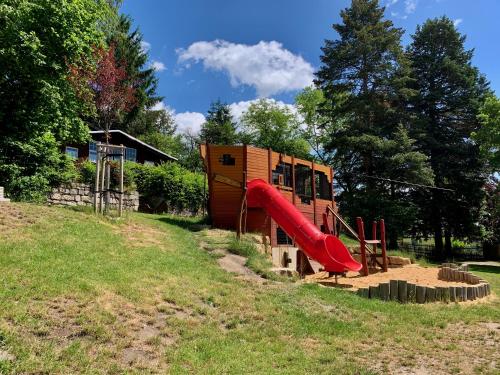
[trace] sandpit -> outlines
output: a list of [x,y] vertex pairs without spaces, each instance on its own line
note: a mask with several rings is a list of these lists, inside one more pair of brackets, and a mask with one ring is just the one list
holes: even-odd
[[[356,272],[348,272],[346,277],[338,277],[337,281],[339,287],[356,290],[359,288],[368,287],[372,285],[376,285],[393,280],[404,280],[419,285],[436,287],[440,286],[444,287],[455,286],[467,286],[468,284],[464,282],[455,282],[440,280],[438,278],[439,268],[423,267],[415,264],[411,264],[400,268],[389,268],[387,272],[379,272],[371,274],[366,277],[361,276]],[[318,282],[324,285],[335,284],[335,277],[329,277],[327,272],[321,272],[306,277],[305,282]]]

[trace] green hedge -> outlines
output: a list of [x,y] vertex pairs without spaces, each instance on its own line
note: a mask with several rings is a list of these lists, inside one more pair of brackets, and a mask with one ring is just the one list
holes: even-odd
[[[170,211],[198,213],[205,205],[207,190],[203,174],[190,171],[176,163],[166,163],[156,166],[144,165],[126,161],[124,169],[124,185],[126,190],[137,190],[141,197],[141,207],[155,211]],[[78,174],[77,181],[93,186],[95,179],[96,168],[95,164],[88,161],[77,164]],[[119,178],[119,170],[118,165],[112,165],[112,189],[118,188]]]
[[206,199],[206,193],[208,190],[205,185],[204,175],[200,173],[192,172],[175,163],[165,163],[158,166],[149,166],[136,164],[131,168],[134,175],[134,180],[143,202],[153,209],[160,206],[160,210],[179,211],[181,212],[186,211],[196,213],[204,206]]

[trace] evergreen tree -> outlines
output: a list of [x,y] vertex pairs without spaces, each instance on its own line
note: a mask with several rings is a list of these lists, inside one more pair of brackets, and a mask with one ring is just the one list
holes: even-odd
[[231,114],[230,109],[228,105],[219,100],[212,103],[206,117],[206,122],[201,126],[200,136],[201,142],[206,143],[222,145],[232,145],[236,143],[238,139],[236,129],[236,125]]
[[408,137],[409,118],[405,115],[404,103],[413,92],[408,89],[409,79],[409,67],[400,43],[403,30],[394,27],[392,21],[383,19],[384,10],[376,0],[353,0],[350,8],[341,11],[342,24],[333,24],[333,28],[339,35],[339,39],[325,41],[321,58],[323,64],[317,74],[316,84],[323,90],[326,99],[322,111],[323,115],[329,118],[330,142],[324,147],[334,153],[333,164],[341,191],[339,198],[343,213],[351,217],[364,216],[367,222],[383,216],[388,224],[390,247],[397,247],[397,237],[411,226],[416,210],[409,197],[410,186],[393,182],[386,179],[404,180],[411,183],[431,183],[432,175],[424,155],[415,151],[413,141]]
[[[108,45],[115,45],[116,60],[123,63],[127,74],[127,81],[135,90],[136,103],[132,109],[121,120],[116,123],[114,127],[125,131],[135,136],[141,135],[134,126],[134,120],[164,98],[158,96],[156,92],[158,81],[153,68],[147,67],[148,56],[148,52],[143,49],[143,39],[142,35],[138,29],[132,30],[132,21],[130,17],[122,14],[118,20],[108,39]],[[141,119],[142,122],[150,116],[146,116]]]
[[417,117],[413,132],[418,141],[419,150],[428,156],[435,176],[434,182],[437,187],[453,189],[453,192],[434,189],[430,192],[422,192],[418,195],[423,229],[433,234],[437,252],[443,251],[443,232],[445,239],[445,250],[451,251],[451,236],[463,237],[477,234],[479,214],[483,193],[482,188],[485,182],[484,163],[480,156],[479,148],[471,139],[471,135],[479,126],[478,113],[487,91],[487,83],[471,63],[473,52],[464,48],[465,36],[460,35],[451,20],[445,17],[426,21],[423,26],[418,26],[411,45],[408,52],[412,62],[414,84],[417,94],[411,102],[412,108]]

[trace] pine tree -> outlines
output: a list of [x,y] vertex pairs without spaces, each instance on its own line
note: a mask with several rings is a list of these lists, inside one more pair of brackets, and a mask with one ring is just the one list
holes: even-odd
[[143,47],[143,39],[142,35],[138,29],[132,30],[132,21],[130,17],[122,14],[108,39],[108,43],[115,46],[115,50],[116,60],[122,62],[127,73],[127,81],[135,89],[136,103],[134,107],[128,112],[126,116],[116,123],[114,127],[125,131],[135,136],[143,135],[134,128],[134,120],[141,116],[142,112],[146,111],[162,100],[163,98],[157,95],[156,91],[158,83],[158,79],[153,68],[147,67],[148,53]]
[[230,145],[237,143],[237,138],[236,125],[233,119],[230,109],[228,105],[219,100],[212,103],[206,117],[206,121],[202,126],[200,133],[200,138],[203,143],[207,142],[211,144]]
[[441,252],[443,248],[443,231],[447,253],[451,251],[451,236],[462,237],[471,236],[477,233],[479,212],[483,195],[482,188],[485,182],[484,163],[480,156],[479,148],[471,139],[471,134],[478,129],[479,122],[478,117],[479,109],[488,91],[487,83],[471,63],[473,51],[464,49],[465,36],[460,35],[450,19],[445,17],[426,21],[423,26],[418,26],[408,53],[412,62],[414,86],[418,93],[411,102],[413,110],[417,117],[413,133],[418,140],[418,148],[429,157],[431,166],[435,176],[434,180],[436,187],[453,189],[453,192],[440,190],[419,194],[423,227],[434,235],[436,251]]
[[392,21],[383,19],[384,10],[376,0],[353,0],[350,8],[341,11],[342,24],[333,24],[333,28],[339,35],[339,39],[325,41],[321,58],[323,65],[317,74],[316,84],[323,90],[326,100],[322,111],[329,119],[330,141],[325,147],[335,153],[333,163],[336,173],[336,178],[341,188],[340,200],[342,212],[348,216],[366,216],[367,222],[383,216],[388,224],[390,246],[397,247],[397,237],[410,227],[417,210],[409,199],[410,187],[385,180],[380,178],[403,180],[413,183],[430,183],[432,178],[425,156],[415,151],[413,142],[408,136],[409,119],[404,110],[404,104],[413,91],[408,89],[409,79],[409,67],[399,40],[404,31],[394,27]]

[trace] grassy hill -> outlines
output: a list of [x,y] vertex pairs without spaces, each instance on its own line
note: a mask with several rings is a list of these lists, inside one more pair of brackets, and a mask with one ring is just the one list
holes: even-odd
[[[197,221],[170,216],[131,214],[123,221],[116,222],[96,217],[90,213],[24,204],[0,205],[0,373],[107,373],[237,374],[248,373],[275,374],[354,374],[427,372],[432,373],[498,373],[500,364],[498,349],[500,341],[500,303],[496,297],[485,303],[417,306],[366,300],[345,291],[289,281],[259,281],[238,277],[221,269],[217,262],[218,254],[202,249],[203,235],[192,230]],[[493,284],[494,294],[500,293],[500,277],[493,267],[474,270]]]

